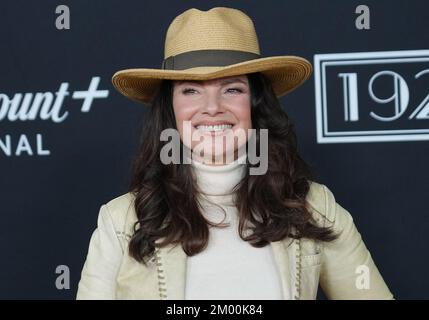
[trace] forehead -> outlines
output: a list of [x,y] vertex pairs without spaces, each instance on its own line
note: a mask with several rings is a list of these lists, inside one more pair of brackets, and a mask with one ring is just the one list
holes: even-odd
[[204,84],[213,84],[224,85],[234,83],[239,83],[248,84],[248,80],[246,75],[242,75],[240,76],[234,76],[222,78],[218,78],[214,79],[201,81],[202,80],[178,80],[174,81],[175,85],[188,84],[199,84],[203,85]]

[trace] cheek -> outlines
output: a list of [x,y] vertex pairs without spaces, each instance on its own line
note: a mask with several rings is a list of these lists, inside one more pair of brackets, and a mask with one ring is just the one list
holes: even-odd
[[233,111],[242,128],[249,129],[251,128],[251,110],[250,101],[249,99],[245,99],[239,104],[238,104],[234,107],[234,111]]
[[175,116],[177,129],[181,132],[182,132],[182,130],[183,122],[186,121],[190,120],[192,118],[193,108],[191,108],[189,104],[184,101],[183,99],[180,99],[176,98],[178,99],[173,99],[173,108]]

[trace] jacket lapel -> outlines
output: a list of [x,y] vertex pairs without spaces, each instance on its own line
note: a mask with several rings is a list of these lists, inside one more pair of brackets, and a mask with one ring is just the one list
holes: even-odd
[[[158,273],[165,277],[165,283],[166,299],[171,300],[185,300],[186,269],[187,255],[183,250],[181,244],[171,245],[158,249]],[[164,283],[160,283],[160,287],[161,289]]]
[[283,297],[284,300],[290,300],[295,299],[295,293],[296,283],[295,279],[296,263],[294,245],[293,239],[288,238],[284,240],[272,242],[270,243],[275,261],[280,275]]

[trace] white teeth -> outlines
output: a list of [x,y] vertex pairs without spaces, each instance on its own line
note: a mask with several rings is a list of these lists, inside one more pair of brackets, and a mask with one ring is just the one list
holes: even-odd
[[223,131],[223,130],[232,128],[232,125],[228,124],[223,124],[221,125],[208,125],[210,126],[203,125],[199,125],[195,127],[198,129],[204,131]]

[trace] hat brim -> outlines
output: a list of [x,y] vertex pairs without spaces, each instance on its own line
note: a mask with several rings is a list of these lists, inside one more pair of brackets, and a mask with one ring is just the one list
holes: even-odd
[[308,79],[312,71],[312,67],[309,61],[301,57],[295,56],[275,56],[256,59],[222,67],[199,67],[183,70],[146,69],[142,68],[121,70],[115,73],[112,78],[112,82],[115,88],[123,95],[135,101],[150,104],[162,81],[166,79],[171,80],[208,80],[256,72],[260,72],[265,75],[270,82],[277,97],[280,97],[290,92],[299,86]]

